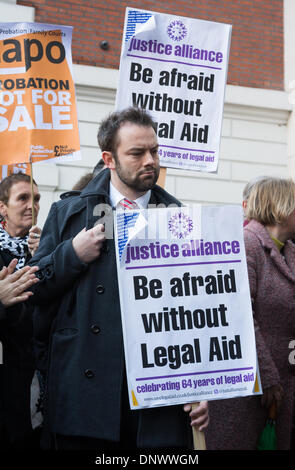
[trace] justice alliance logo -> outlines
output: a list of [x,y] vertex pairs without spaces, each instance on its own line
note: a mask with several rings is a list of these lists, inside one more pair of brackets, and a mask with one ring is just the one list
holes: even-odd
[[186,36],[187,34],[187,30],[184,24],[179,20],[175,20],[170,23],[167,29],[168,36],[174,41],[179,41],[183,40]]
[[190,233],[193,229],[193,223],[190,217],[180,212],[176,214],[171,217],[168,223],[168,227],[170,231],[175,237],[179,239],[186,238]]

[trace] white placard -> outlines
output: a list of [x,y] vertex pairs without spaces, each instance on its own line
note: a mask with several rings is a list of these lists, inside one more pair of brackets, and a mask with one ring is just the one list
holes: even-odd
[[130,106],[138,106],[149,111],[157,123],[157,133],[160,146],[159,151],[161,166],[207,172],[217,172],[224,100],[231,32],[231,25],[135,9],[127,8],[126,12],[122,46],[119,80],[116,101],[116,109],[120,110]]
[[253,320],[242,228],[242,209],[237,206],[195,206],[182,208],[171,208],[118,212],[115,217],[116,251],[122,320],[130,405],[132,409],[245,396],[260,392]]

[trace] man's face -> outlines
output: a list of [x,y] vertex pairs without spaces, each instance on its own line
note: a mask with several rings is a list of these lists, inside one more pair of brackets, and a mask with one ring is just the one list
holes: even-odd
[[157,180],[159,175],[159,162],[157,137],[155,132],[152,127],[142,126],[131,123],[124,123],[118,132],[117,139],[117,146],[115,158],[115,171],[113,175],[113,181],[119,190],[126,195],[126,189],[133,193],[133,198],[138,197],[146,192],[153,187]]

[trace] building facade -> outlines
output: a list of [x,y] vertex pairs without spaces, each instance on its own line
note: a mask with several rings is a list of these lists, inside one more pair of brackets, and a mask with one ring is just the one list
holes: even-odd
[[295,2],[291,0],[219,0],[169,0],[164,4],[158,1],[134,1],[130,3],[124,1],[110,0],[106,3],[99,0],[70,1],[43,0],[21,1],[0,1],[1,22],[18,22],[33,21],[43,23],[73,25],[73,55],[82,160],[60,164],[48,163],[34,165],[34,177],[39,185],[42,196],[39,223],[43,224],[51,204],[65,191],[70,190],[80,177],[92,170],[100,157],[96,139],[98,124],[103,117],[114,109],[125,11],[126,6],[232,24],[232,35],[227,85],[226,89],[219,166],[217,174],[167,169],[166,189],[185,203],[241,204],[243,187],[249,179],[261,175],[267,175],[295,177],[295,116],[293,110],[295,99],[295,53],[293,45],[295,38]]

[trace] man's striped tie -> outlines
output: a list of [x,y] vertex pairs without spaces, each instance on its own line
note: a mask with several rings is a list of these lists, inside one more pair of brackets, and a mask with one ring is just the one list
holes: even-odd
[[130,210],[134,209],[138,209],[138,205],[133,201],[129,199],[125,198],[119,202],[119,204],[122,208],[126,210],[126,209]]

